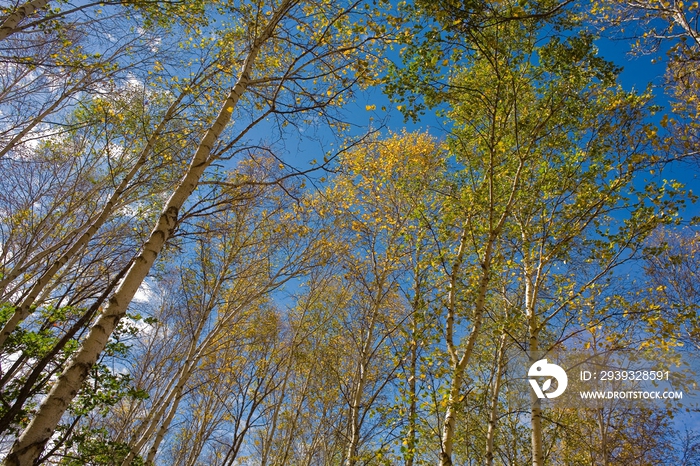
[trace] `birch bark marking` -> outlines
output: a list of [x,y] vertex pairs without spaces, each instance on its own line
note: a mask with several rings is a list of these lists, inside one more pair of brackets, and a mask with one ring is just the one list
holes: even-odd
[[295,3],[295,0],[284,0],[261,33],[253,42],[249,53],[245,60],[238,80],[222,106],[218,116],[201,141],[186,173],[166,204],[158,221],[144,247],[106,307],[91,329],[87,337],[39,408],[38,412],[15,443],[4,462],[5,466],[32,466],[50,438],[69,404],[77,394],[90,369],[106,346],[110,335],[126,312],[127,307],[155,261],[167,240],[175,230],[179,210],[197,186],[204,171],[214,161],[209,156],[214,144],[230,120],[233,110],[249,84],[251,71],[262,46],[271,36],[277,25]]
[[50,2],[47,0],[33,0],[19,7],[4,20],[0,26],[0,40],[5,39],[14,33],[21,20],[32,14],[36,11],[45,7]]

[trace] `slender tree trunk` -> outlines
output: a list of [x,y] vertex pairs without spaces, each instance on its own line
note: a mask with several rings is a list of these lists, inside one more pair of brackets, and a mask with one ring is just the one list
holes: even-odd
[[602,466],[609,466],[608,442],[607,433],[607,427],[604,416],[604,408],[600,407],[598,411],[598,420],[600,436],[601,445],[600,450],[602,458]]
[[421,243],[417,242],[415,250],[416,256],[414,271],[414,297],[412,305],[411,326],[409,356],[409,368],[408,391],[409,400],[408,415],[408,429],[406,437],[406,441],[405,466],[413,466],[415,460],[417,444],[417,437],[418,399],[417,388],[418,366],[418,341],[419,337],[418,318],[419,312],[424,311],[423,291],[420,271],[421,257]]
[[409,424],[406,441],[405,466],[413,466],[415,457],[417,442],[416,424],[417,422],[417,394],[416,390],[417,386],[417,339],[416,317],[413,318],[411,333],[410,351],[409,355],[410,361],[408,388],[409,402],[408,415],[408,422]]
[[[542,435],[542,418],[541,401],[534,392],[533,390],[530,390],[531,408],[531,430],[532,460],[532,466],[544,466],[543,440]],[[537,359],[537,353],[539,350],[537,333],[531,334],[529,343],[530,347],[530,359],[529,364],[531,365],[535,363]]]
[[69,98],[75,95],[75,93],[83,89],[90,76],[92,75],[91,72],[86,72],[86,74],[74,85],[63,93],[47,108],[37,116],[5,145],[5,147],[0,150],[0,158],[4,157],[11,150],[33,129],[38,125],[44,121],[44,119],[57,109],[61,104]]
[[0,40],[5,39],[14,33],[21,20],[41,9],[47,6],[49,2],[48,0],[33,0],[19,7],[4,20],[0,26]]
[[454,319],[457,309],[456,286],[458,275],[460,271],[467,239],[467,227],[463,231],[457,257],[451,273],[451,280],[448,301],[449,305],[446,329],[448,350],[452,363],[452,369],[447,407],[442,435],[440,458],[440,466],[452,466],[452,456],[457,413],[463,401],[460,395],[464,372],[472,354],[475,343],[480,334],[490,277],[490,273],[493,250],[496,235],[492,234],[487,242],[483,261],[481,265],[482,272],[477,289],[477,296],[472,317],[472,328],[468,333],[467,342],[461,357],[459,357],[454,340]]
[[498,415],[498,405],[505,355],[506,334],[502,334],[499,339],[496,361],[496,373],[493,380],[489,411],[489,417],[486,441],[485,466],[493,466],[494,456],[494,440],[497,429]]
[[178,386],[174,398],[172,406],[171,406],[167,416],[159,428],[154,441],[148,453],[146,460],[146,465],[151,466],[155,464],[154,460],[160,445],[178,409],[182,396],[182,392],[183,386]]
[[531,436],[532,456],[532,466],[544,466],[544,459],[542,439],[542,423],[541,400],[536,396],[532,390],[530,391],[531,405],[531,424],[532,432]]
[[460,396],[462,376],[458,368],[453,368],[450,384],[450,389],[446,413],[443,428],[440,457],[440,466],[453,466],[452,457],[454,442],[454,436],[456,425],[456,419],[458,407],[461,402]]
[[90,331],[82,345],[39,408],[38,412],[14,444],[5,461],[5,466],[32,466],[56,428],[63,414],[79,391],[91,368],[107,344],[110,336],[125,313],[129,304],[167,241],[173,234],[177,225],[179,211],[197,186],[205,170],[213,161],[210,154],[215,143],[230,120],[232,113],[248,86],[255,61],[262,46],[272,35],[275,28],[293,4],[295,0],[284,0],[260,35],[253,42],[250,51],[244,62],[240,76],[223,104],[215,121],[205,134],[194,155],[186,173],[166,204],[156,225],[142,251]]
[[456,414],[455,409],[459,399],[459,393],[461,382],[461,374],[459,370],[459,359],[454,339],[454,330],[457,301],[457,277],[460,272],[466,249],[468,228],[466,224],[462,232],[457,253],[450,275],[447,316],[446,323],[446,343],[451,362],[452,369],[448,402],[443,428],[441,440],[440,466],[452,466],[453,439],[456,422]]
[[[539,329],[536,311],[537,288],[536,277],[533,281],[533,272],[531,266],[531,261],[528,253],[525,252],[523,259],[525,290],[525,309],[528,322],[529,344],[529,364],[532,365],[539,359]],[[541,401],[534,392],[530,389],[531,409],[531,426],[532,462],[533,466],[544,466],[543,438],[542,433],[542,418]],[[524,244],[529,244],[524,236]]]
[[347,449],[345,461],[345,466],[353,466],[356,464],[357,452],[359,446],[361,425],[361,411],[362,399],[366,383],[367,371],[369,364],[369,354],[373,342],[374,330],[374,326],[377,314],[377,310],[375,306],[369,326],[366,339],[362,348],[360,358],[356,372],[355,389],[351,400],[350,417],[349,421],[350,425],[350,441]]

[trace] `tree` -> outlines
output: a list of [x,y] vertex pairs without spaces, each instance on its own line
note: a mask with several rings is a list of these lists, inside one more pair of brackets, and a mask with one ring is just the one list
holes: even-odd
[[612,39],[629,41],[631,53],[638,56],[652,56],[652,62],[663,62],[666,72],[661,85],[665,90],[669,105],[668,113],[662,117],[661,126],[667,130],[667,135],[653,135],[669,161],[678,158],[698,158],[697,145],[699,138],[697,120],[700,98],[697,62],[700,50],[700,31],[698,31],[698,17],[700,11],[696,2],[633,0],[617,0],[609,2],[594,2],[590,10],[593,26],[607,33]]
[[[2,336],[5,357],[14,361],[3,373],[4,402],[12,407],[3,415],[0,430],[5,431],[16,419],[24,404],[33,393],[44,390],[50,376],[39,375],[49,366],[54,373],[58,368],[49,361],[78,340],[107,297],[130,264],[150,213],[143,205],[146,200],[157,208],[154,192],[173,184],[181,158],[174,148],[187,139],[189,131],[180,128],[173,116],[187,108],[181,105],[185,93],[181,94],[168,109],[162,96],[137,85],[128,85],[112,98],[92,99],[75,117],[91,120],[102,118],[102,124],[71,132],[62,139],[45,143],[26,161],[5,160],[9,186],[15,186],[4,199],[6,209],[19,214],[27,208],[28,218],[21,222],[10,216],[5,224],[7,235],[4,244],[6,273],[0,281],[5,286],[5,299],[15,299],[15,306],[7,306]],[[24,347],[23,341],[33,339],[38,333],[55,337],[47,342],[53,345],[32,368],[30,351],[14,357]],[[136,128],[158,118],[161,111],[165,113],[148,140]],[[156,157],[165,150],[171,151],[173,164],[166,170],[156,171],[164,164]],[[147,106],[154,113],[149,117],[146,113]],[[180,129],[174,137],[167,133]],[[37,188],[28,186],[40,180]],[[26,381],[20,376],[28,374]]]

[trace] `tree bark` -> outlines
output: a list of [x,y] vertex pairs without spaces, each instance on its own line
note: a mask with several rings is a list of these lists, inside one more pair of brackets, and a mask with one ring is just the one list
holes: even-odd
[[18,25],[23,19],[37,11],[47,6],[49,2],[48,0],[33,0],[19,7],[4,20],[0,26],[0,40],[5,39],[14,33]]
[[505,354],[506,333],[499,338],[496,360],[496,374],[495,374],[492,388],[489,412],[489,418],[487,431],[485,461],[485,466],[493,466],[495,453],[494,448],[494,440],[497,429],[498,413],[498,404]]

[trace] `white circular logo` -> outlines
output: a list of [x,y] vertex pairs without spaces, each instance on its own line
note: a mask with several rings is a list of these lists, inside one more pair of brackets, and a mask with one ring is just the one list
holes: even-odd
[[[529,381],[537,397],[541,399],[546,398],[555,398],[561,395],[566,389],[568,382],[568,378],[566,372],[558,365],[548,363],[546,359],[542,359],[535,362],[530,368],[528,372]],[[557,383],[557,388],[551,393],[546,392],[551,388],[553,378]],[[543,383],[542,387],[539,386],[538,382],[533,378],[548,377]]]

